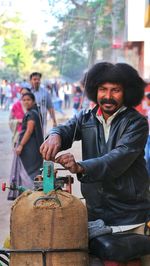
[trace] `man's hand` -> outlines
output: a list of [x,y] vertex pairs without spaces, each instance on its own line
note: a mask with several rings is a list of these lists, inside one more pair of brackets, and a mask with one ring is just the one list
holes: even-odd
[[55,157],[58,152],[60,151],[61,145],[61,137],[57,134],[52,134],[54,135],[50,135],[44,142],[41,146],[40,149],[40,153],[41,153],[43,158],[46,160],[50,160],[55,161]]
[[84,173],[84,169],[81,165],[76,162],[73,155],[69,153],[68,153],[61,155],[55,159],[55,162],[61,164],[65,169],[70,171],[72,173]]

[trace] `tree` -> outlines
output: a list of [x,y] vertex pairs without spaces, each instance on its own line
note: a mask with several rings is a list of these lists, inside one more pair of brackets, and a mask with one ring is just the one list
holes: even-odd
[[[64,5],[66,5],[68,12],[66,10],[63,14],[62,11],[59,13],[57,9],[57,3],[60,1],[54,0],[55,1],[48,0],[51,5],[53,4],[53,13],[56,17],[59,23],[59,26],[55,27],[55,29],[48,34],[51,39],[50,53],[53,56],[51,61],[54,65],[58,67],[60,73],[68,76],[72,78],[79,78],[81,75],[81,69],[84,70],[99,59],[100,59],[102,59],[104,54],[110,56],[111,52],[112,44],[112,37],[113,33],[112,28],[112,20],[113,16],[111,15],[114,7],[111,0],[82,0],[84,1],[78,0],[63,1]],[[122,11],[124,7],[121,5],[119,7]],[[99,50],[102,54],[101,58],[99,56]],[[56,6],[54,9],[54,2]],[[123,3],[123,0],[120,2]]]
[[[21,25],[22,21],[17,13],[14,17],[9,17],[5,14],[4,14],[0,16],[0,35],[3,40],[3,47],[1,48],[3,52],[1,56],[1,62],[3,62],[4,67],[3,67],[5,70],[6,66],[9,71],[10,69],[10,75],[16,78],[17,78],[21,75],[23,75],[29,71],[29,69],[31,69],[33,61],[33,55],[31,43],[29,39],[25,35],[21,29]],[[2,70],[1,73],[3,72]]]
[[6,65],[10,67],[16,71],[17,75],[19,75],[31,68],[33,59],[32,52],[32,51],[28,44],[28,41],[20,30],[15,30],[5,39],[5,43],[3,48],[5,53],[5,57],[4,55],[3,60],[4,61]]

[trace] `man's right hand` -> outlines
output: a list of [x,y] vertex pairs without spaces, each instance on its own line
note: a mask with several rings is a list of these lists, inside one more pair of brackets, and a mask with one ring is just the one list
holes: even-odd
[[44,142],[41,146],[40,148],[40,152],[42,155],[43,159],[48,160],[55,161],[55,157],[60,150],[61,146],[61,139],[60,135],[56,134],[52,134],[54,135],[50,135]]

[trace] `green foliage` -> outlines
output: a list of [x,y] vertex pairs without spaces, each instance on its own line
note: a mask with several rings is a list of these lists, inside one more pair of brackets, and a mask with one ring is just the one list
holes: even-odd
[[[64,4],[64,13],[62,10],[58,11],[57,5],[59,4],[59,0],[49,0],[53,13],[59,22],[59,26],[49,33],[51,40],[50,52],[52,56],[51,62],[58,68],[60,73],[70,77],[71,78],[78,78],[80,74],[98,59],[98,52],[101,51],[101,54],[109,50],[111,54],[112,44],[112,40],[113,38],[122,34],[124,26],[124,0],[118,0],[114,1],[110,0],[64,0],[60,2]],[[114,31],[113,25],[115,19],[116,26]]]
[[[117,36],[120,36],[123,31],[124,25],[124,6],[125,0],[48,0],[51,8],[51,13],[57,19],[58,23],[56,27],[48,34],[50,42],[49,48],[43,42],[37,51],[35,49],[38,37],[36,32],[31,32],[30,38],[27,38],[23,33],[20,26],[22,22],[18,14],[11,18],[4,14],[0,16],[0,37],[3,37],[4,43],[3,49],[0,60],[10,70],[17,76],[28,74],[33,66],[41,72],[44,68],[45,73],[54,73],[66,76],[72,79],[79,79],[84,71],[92,64],[101,59],[99,55],[107,54],[110,55],[112,44],[112,39]],[[113,27],[114,20],[117,27]]]
[[31,68],[33,60],[32,50],[31,45],[31,43],[22,31],[20,26],[22,22],[18,15],[15,16],[10,18],[5,15],[7,14],[3,14],[0,18],[0,33],[3,39],[4,44],[3,47],[3,54],[1,58],[1,60],[10,72],[10,77],[13,72],[12,77],[16,76],[16,78],[21,75],[23,75],[27,70]]
[[5,53],[4,61],[7,65],[7,66],[11,67],[17,71],[18,73],[22,72],[23,69],[28,68],[31,66],[32,59],[31,52],[27,45],[27,41],[21,31],[18,30],[14,32],[13,35],[8,38],[5,39],[4,51]]
[[[79,78],[79,75],[90,65],[94,63],[97,59],[97,50],[104,49],[110,47],[112,38],[111,15],[112,5],[110,0],[98,0],[88,1],[74,0],[66,1],[64,0],[63,2],[66,7],[68,6],[68,12],[57,12],[56,16],[59,23],[59,26],[52,31],[47,34],[51,38],[50,53],[52,56],[51,63],[58,67],[60,74],[68,76],[71,78]],[[49,0],[50,4],[54,6],[57,5],[58,1],[53,1]]]
[[43,51],[41,50],[35,50],[34,52],[34,56],[37,61],[42,59],[43,57]]

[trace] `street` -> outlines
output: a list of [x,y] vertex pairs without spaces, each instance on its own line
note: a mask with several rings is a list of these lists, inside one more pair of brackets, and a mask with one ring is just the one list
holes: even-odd
[[[9,112],[1,110],[0,111],[0,246],[2,246],[5,239],[9,234],[9,225],[11,206],[13,202],[7,200],[8,189],[4,193],[1,189],[1,186],[2,182],[7,182],[9,185],[9,178],[13,153],[13,151],[11,143],[11,132],[9,128],[8,122]],[[76,159],[79,160],[81,159],[81,155],[80,142],[75,142],[73,146],[69,151],[74,154]],[[75,175],[71,175],[75,177],[74,179],[73,190],[73,194],[77,196],[77,197],[81,197],[80,190],[80,185],[78,181],[76,179]],[[64,120],[57,112],[56,115],[58,122]],[[69,172],[67,171],[63,172],[59,174],[61,175],[69,174]],[[70,113],[68,110],[66,117],[67,118],[68,118]],[[49,122],[48,125],[48,129],[50,125],[50,123]]]

